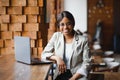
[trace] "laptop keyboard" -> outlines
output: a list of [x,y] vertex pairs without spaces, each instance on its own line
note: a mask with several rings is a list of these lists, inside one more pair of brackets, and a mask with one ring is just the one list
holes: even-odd
[[44,61],[42,61],[38,58],[32,58],[32,62],[34,63],[38,63],[45,64],[52,63],[52,62],[48,60]]

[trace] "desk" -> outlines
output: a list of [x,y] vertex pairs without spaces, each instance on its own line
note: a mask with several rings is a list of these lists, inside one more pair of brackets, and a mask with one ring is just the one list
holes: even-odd
[[47,64],[33,65],[29,65],[18,62],[15,60],[14,55],[7,55],[3,56],[0,56],[0,80],[47,80],[48,76],[48,73],[50,69],[52,64]]
[[89,80],[120,80],[120,79],[119,75],[120,77],[120,72],[92,72],[94,73],[90,73]]

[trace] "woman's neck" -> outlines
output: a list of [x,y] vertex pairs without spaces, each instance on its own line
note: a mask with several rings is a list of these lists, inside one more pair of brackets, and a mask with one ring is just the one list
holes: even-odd
[[67,35],[63,36],[65,37],[65,42],[68,43],[72,43],[74,36],[74,34],[70,34],[72,35]]

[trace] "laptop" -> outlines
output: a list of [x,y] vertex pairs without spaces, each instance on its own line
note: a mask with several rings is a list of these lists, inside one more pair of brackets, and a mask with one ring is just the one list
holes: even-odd
[[28,37],[19,36],[15,36],[14,39],[14,45],[15,53],[15,57],[16,61],[28,64],[48,64],[52,63],[52,62],[48,60],[42,61],[33,57],[32,56],[31,49],[30,45],[31,47],[30,42],[30,38]]

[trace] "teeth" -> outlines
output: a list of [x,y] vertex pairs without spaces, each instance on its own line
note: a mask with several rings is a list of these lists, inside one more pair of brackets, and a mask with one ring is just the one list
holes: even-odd
[[64,31],[66,33],[69,31]]
[[64,30],[64,32],[68,32],[68,30]]

